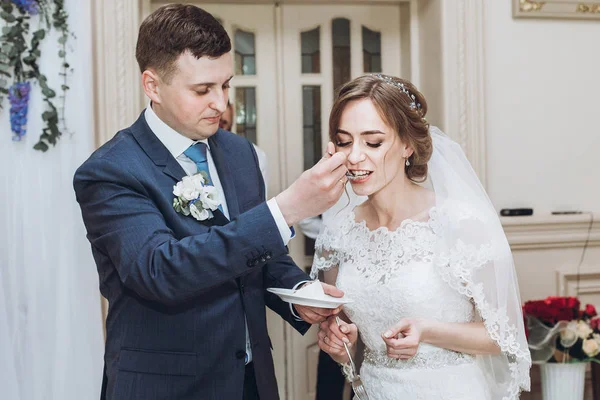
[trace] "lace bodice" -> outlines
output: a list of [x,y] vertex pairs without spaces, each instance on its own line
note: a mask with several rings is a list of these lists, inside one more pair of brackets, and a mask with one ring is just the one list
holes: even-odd
[[[343,236],[343,244],[337,248],[339,267],[336,285],[346,293],[354,302],[345,306],[345,312],[357,326],[367,349],[376,354],[385,352],[385,344],[381,337],[382,333],[403,318],[431,318],[442,321],[453,322],[468,322],[474,319],[474,306],[467,297],[454,290],[436,273],[432,260],[438,210],[434,208],[429,211],[429,219],[425,221],[405,220],[398,229],[391,231],[384,227],[370,231],[364,222],[355,222],[355,213],[350,213],[336,236]],[[444,353],[444,350],[423,344],[418,353]],[[325,234],[321,238],[322,242],[338,240]]]

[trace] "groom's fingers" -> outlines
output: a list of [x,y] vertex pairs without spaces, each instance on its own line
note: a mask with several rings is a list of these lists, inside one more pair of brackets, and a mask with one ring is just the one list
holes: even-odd
[[296,305],[296,308],[303,320],[312,324],[317,323],[323,321],[328,317],[333,314],[334,310],[315,307],[301,306]]
[[346,162],[346,155],[341,152],[337,152],[330,155],[332,156],[327,155],[318,162],[313,168],[315,168],[319,171],[326,172],[333,172],[341,166]]
[[338,298],[340,298],[344,296],[344,292],[336,287],[332,285],[331,285],[321,282],[323,289],[325,294]]
[[328,142],[326,150],[326,154],[330,157],[335,153],[335,147],[333,143],[332,142]]

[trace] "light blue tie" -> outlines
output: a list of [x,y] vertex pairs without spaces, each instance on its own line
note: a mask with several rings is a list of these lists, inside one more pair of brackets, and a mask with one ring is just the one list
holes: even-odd
[[[197,167],[197,171],[202,174],[205,178],[208,185],[214,186],[210,173],[208,166],[207,157],[207,146],[204,142],[199,142],[189,147],[185,152],[183,153],[195,163]],[[218,207],[221,212],[224,212],[220,203]]]

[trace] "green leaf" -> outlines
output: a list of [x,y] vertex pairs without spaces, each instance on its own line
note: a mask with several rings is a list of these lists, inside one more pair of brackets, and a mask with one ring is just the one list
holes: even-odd
[[63,66],[64,68],[68,68],[71,66],[67,63],[64,63]]
[[41,55],[41,53],[39,49],[36,49],[32,51],[32,54],[39,58]]
[[53,98],[57,95],[56,94],[52,89],[45,87],[42,91],[43,95],[48,98]]
[[3,75],[10,78],[11,76],[12,75],[8,72],[3,70],[0,70],[0,75]]
[[9,23],[15,22],[16,20],[15,16],[5,11],[1,11],[0,13],[0,17]]
[[62,50],[61,49],[58,53],[58,56],[62,58],[64,58],[66,56],[66,52]]
[[61,89],[64,91],[66,91],[70,89],[70,87],[66,85],[61,85]]
[[28,65],[30,65],[36,62],[36,57],[30,55],[23,58],[23,62]]
[[49,146],[47,144],[40,140],[35,144],[33,148],[36,150],[40,151],[45,152],[49,149]]
[[8,13],[12,13],[13,7],[11,3],[9,2],[0,2],[0,6],[2,9],[3,10]]
[[44,39],[46,34],[45,30],[41,29],[33,33],[33,37],[40,41]]
[[6,26],[2,28],[2,34],[5,35],[9,35],[12,31],[12,27],[8,26]]
[[51,111],[47,111],[42,114],[42,117],[44,121],[48,121],[52,119],[52,118],[56,116],[56,113]]
[[63,45],[67,42],[68,38],[68,36],[62,36],[58,39],[58,43],[59,43]]
[[9,93],[7,89],[0,87],[0,93],[2,93],[6,95],[8,95],[8,93]]

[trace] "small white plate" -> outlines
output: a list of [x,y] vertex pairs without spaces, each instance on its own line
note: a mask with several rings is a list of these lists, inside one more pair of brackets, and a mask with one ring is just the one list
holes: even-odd
[[296,291],[291,289],[275,288],[267,288],[268,291],[277,295],[284,301],[294,304],[315,307],[333,309],[341,305],[353,302],[345,296],[338,298],[325,294],[319,297],[306,297]]

